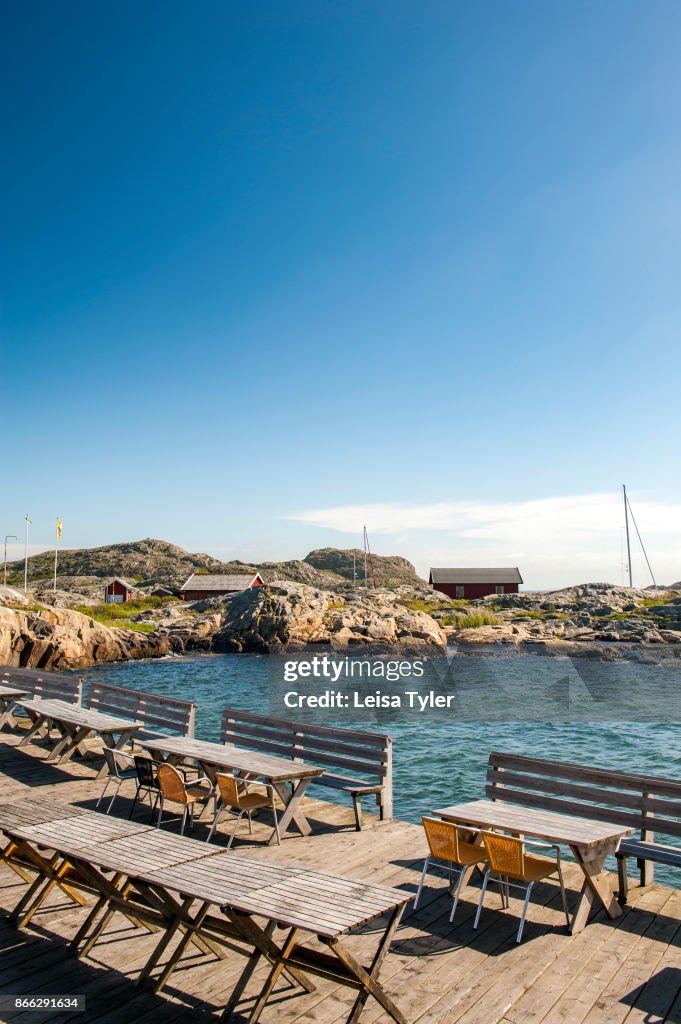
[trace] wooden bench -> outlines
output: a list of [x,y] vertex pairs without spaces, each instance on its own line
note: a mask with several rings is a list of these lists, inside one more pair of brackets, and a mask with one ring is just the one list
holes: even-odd
[[38,670],[1,666],[0,671],[0,684],[21,687],[30,693],[36,698],[55,699],[81,705],[83,692],[83,679],[62,673],[43,672]]
[[118,715],[141,722],[143,727],[133,734],[133,739],[145,739],[152,738],[160,733],[190,737],[194,735],[196,704],[189,702],[148,692],[124,688],[101,682],[94,681],[90,683],[88,695],[88,708],[108,714]]
[[314,778],[312,784],[347,792],[352,798],[357,831],[362,829],[361,796],[375,795],[381,820],[391,819],[393,810],[392,787],[392,741],[389,736],[348,729],[327,727],[272,717],[234,709],[224,709],[222,719],[221,742],[276,755],[324,768],[324,775]]
[[485,795],[495,800],[617,824],[635,829],[640,836],[622,840],[617,853],[620,902],[626,902],[628,887],[626,859],[632,857],[637,859],[641,886],[653,884],[655,863],[681,868],[681,848],[656,842],[656,835],[681,839],[681,781],[505,753],[493,752],[489,758]]

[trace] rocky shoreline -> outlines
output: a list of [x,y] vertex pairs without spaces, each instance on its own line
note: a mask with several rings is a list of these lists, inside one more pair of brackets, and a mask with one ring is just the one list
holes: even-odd
[[288,646],[326,643],[339,650],[378,645],[433,656],[454,644],[461,653],[533,653],[594,658],[599,660],[628,659],[660,661],[681,660],[681,587],[639,591],[602,584],[590,584],[549,593],[526,593],[482,599],[462,606],[423,586],[399,582],[391,588],[357,589],[343,582],[332,590],[284,579],[253,590],[188,604],[171,598],[130,617],[130,628],[106,625],[84,611],[61,606],[68,602],[68,593],[41,594],[42,602],[11,588],[0,588],[0,663],[52,670],[89,667],[96,664],[196,652],[264,653]]

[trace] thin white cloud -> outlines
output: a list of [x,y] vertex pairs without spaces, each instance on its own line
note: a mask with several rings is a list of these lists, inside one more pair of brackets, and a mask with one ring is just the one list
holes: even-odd
[[[364,523],[377,545],[384,549],[400,539],[403,553],[414,560],[422,571],[435,564],[517,564],[525,566],[526,583],[538,587],[557,586],[572,582],[601,579],[618,583],[622,581],[623,504],[619,495],[609,493],[546,498],[522,502],[442,502],[431,504],[407,504],[395,503],[341,506],[305,510],[286,517],[297,522],[359,537]],[[670,582],[681,577],[681,505],[636,499],[633,509],[657,578]],[[632,527],[632,560],[640,585],[651,582],[643,567],[642,555]]]

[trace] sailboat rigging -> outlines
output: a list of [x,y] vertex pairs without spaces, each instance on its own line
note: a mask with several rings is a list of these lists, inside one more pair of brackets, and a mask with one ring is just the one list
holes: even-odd
[[622,484],[625,518],[625,522],[629,587],[633,589],[633,578],[631,552],[629,524],[629,518],[630,516],[633,524],[654,586],[657,586],[652,568],[639,530],[626,492],[626,485]]

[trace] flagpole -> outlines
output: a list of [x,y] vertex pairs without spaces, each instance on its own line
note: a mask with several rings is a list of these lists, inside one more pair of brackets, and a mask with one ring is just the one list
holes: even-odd
[[56,592],[57,586],[57,567],[58,555],[59,533],[59,520],[57,520],[56,534],[55,551],[54,568],[54,572],[53,591]]
[[57,575],[58,553],[58,547],[62,532],[62,521],[57,517],[56,524],[55,556],[54,565],[54,578],[53,589],[56,593],[57,585]]
[[27,593],[28,564],[28,529],[30,521],[28,514],[25,518],[25,561],[24,584],[24,592]]

